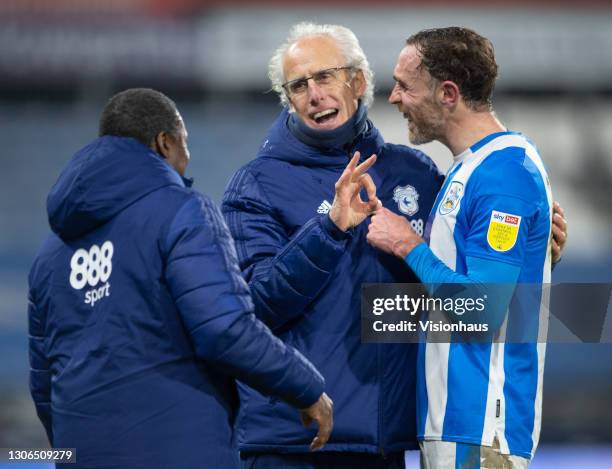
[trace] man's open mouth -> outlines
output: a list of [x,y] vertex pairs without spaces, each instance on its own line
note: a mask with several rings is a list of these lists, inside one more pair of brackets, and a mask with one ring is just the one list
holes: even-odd
[[327,109],[316,113],[312,115],[313,120],[318,124],[322,124],[328,121],[333,119],[338,113],[338,109]]

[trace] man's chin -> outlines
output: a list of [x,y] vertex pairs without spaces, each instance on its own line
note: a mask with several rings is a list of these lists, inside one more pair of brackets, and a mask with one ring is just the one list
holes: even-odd
[[431,142],[433,139],[425,136],[421,134],[417,133],[410,129],[409,130],[409,142],[414,145],[422,145]]

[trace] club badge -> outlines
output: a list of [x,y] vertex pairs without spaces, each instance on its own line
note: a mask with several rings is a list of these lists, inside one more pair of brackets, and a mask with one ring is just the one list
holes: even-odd
[[463,183],[456,181],[452,181],[446,192],[443,197],[439,207],[439,212],[442,216],[450,213],[456,209],[459,205],[464,189]]
[[405,186],[397,186],[393,192],[393,200],[398,204],[398,208],[400,212],[409,216],[416,214],[419,208],[418,203],[419,195],[415,188],[409,184]]

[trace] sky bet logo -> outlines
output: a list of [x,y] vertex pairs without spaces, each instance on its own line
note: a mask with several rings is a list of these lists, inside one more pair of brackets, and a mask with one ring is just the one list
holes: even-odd
[[[69,280],[72,287],[77,290],[83,289],[86,285],[92,288],[86,292],[84,303],[94,306],[96,302],[106,297],[110,296],[110,284],[108,281],[112,272],[112,258],[114,250],[113,242],[107,241],[100,246],[93,244],[89,250],[82,249],[78,249],[73,255],[70,262],[71,271]],[[98,287],[99,282],[105,283],[102,286]]]
[[492,215],[492,219],[495,221],[512,225],[518,225],[520,218],[520,217],[502,213],[502,212],[493,211]]

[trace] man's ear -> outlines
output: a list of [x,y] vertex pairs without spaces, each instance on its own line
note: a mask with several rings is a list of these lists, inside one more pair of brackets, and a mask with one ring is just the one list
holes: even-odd
[[354,78],[353,76],[352,84],[355,95],[358,99],[363,97],[365,93],[366,89],[366,82],[365,77],[363,71],[360,69],[356,71]]
[[457,84],[450,80],[446,80],[441,83],[439,87],[439,91],[438,95],[440,104],[444,107],[451,108],[455,107],[459,103],[460,97],[460,92]]
[[163,131],[158,133],[154,140],[154,149],[163,159],[168,159],[169,155],[169,148],[167,142],[168,134]]

